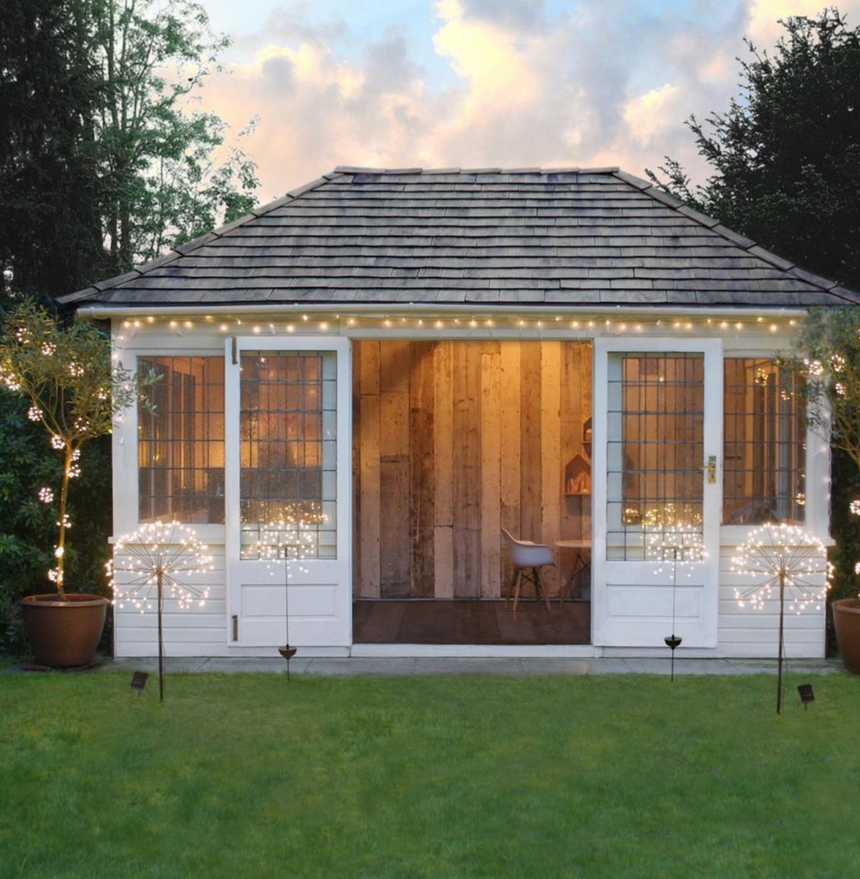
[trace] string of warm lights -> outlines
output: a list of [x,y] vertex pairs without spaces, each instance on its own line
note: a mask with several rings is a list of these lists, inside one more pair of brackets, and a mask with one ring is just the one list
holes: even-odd
[[255,334],[294,333],[298,330],[325,332],[336,330],[388,330],[443,331],[498,330],[531,331],[554,330],[594,331],[635,334],[653,331],[688,333],[697,329],[712,332],[740,332],[746,329],[764,330],[773,334],[798,326],[795,319],[780,322],[763,316],[741,320],[713,318],[633,321],[596,317],[572,318],[560,315],[533,317],[505,314],[456,317],[439,315],[404,316],[392,313],[380,315],[354,314],[337,314],[330,316],[303,314],[290,321],[247,321],[240,318],[219,318],[209,314],[198,320],[173,318],[161,320],[152,315],[137,319],[127,319],[122,322],[122,330],[133,331],[146,327],[164,327],[180,335],[189,330],[215,328],[221,333],[241,330]]

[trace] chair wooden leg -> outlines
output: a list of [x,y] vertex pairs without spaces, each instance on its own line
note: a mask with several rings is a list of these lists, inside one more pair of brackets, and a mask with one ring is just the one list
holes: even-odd
[[513,598],[513,613],[516,613],[521,592],[522,580],[522,573],[521,569],[517,569],[514,585]]
[[551,610],[551,607],[548,593],[542,581],[539,568],[534,568],[535,580],[536,598],[542,597],[545,603],[547,610]]
[[519,569],[514,569],[514,573],[513,576],[509,582],[506,590],[505,599],[505,606],[507,607],[509,601],[512,597],[518,577],[519,573]]

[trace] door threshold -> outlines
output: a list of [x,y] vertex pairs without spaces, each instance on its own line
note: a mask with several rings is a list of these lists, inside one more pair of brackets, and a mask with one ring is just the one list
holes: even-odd
[[484,658],[559,658],[590,659],[601,655],[601,650],[591,645],[496,645],[434,644],[364,643],[352,644],[350,655],[356,657],[371,657],[375,658],[390,657],[416,658],[425,657]]

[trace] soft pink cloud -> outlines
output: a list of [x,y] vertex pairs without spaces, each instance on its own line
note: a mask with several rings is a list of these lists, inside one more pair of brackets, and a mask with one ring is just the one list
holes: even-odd
[[[542,4],[511,0],[443,0],[437,3],[433,50],[454,74],[452,86],[433,88],[413,58],[403,33],[387,29],[350,60],[335,50],[341,27],[300,27],[295,6],[266,34],[270,41],[247,63],[235,63],[207,86],[204,102],[238,130],[255,114],[261,120],[248,145],[260,167],[262,201],[342,164],[381,166],[480,166],[619,165],[636,174],[659,165],[667,154],[682,160],[699,179],[706,173],[683,122],[692,112],[701,117],[724,108],[737,92],[738,57],[745,54],[742,37],[749,34],[759,45],[770,46],[781,32],[775,20],[793,13],[816,15],[820,5],[802,0],[737,0],[730,6],[712,6],[710,0],[698,0],[698,18],[667,16],[649,19],[634,0],[603,0],[598,8],[587,4],[549,20]],[[860,0],[851,0],[842,11],[860,8]]]

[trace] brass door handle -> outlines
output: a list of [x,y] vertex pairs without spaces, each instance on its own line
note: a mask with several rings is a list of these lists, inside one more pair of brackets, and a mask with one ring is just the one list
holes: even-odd
[[707,471],[708,475],[708,484],[716,484],[717,459],[716,456],[709,456],[707,464],[703,465],[700,469],[702,472]]

